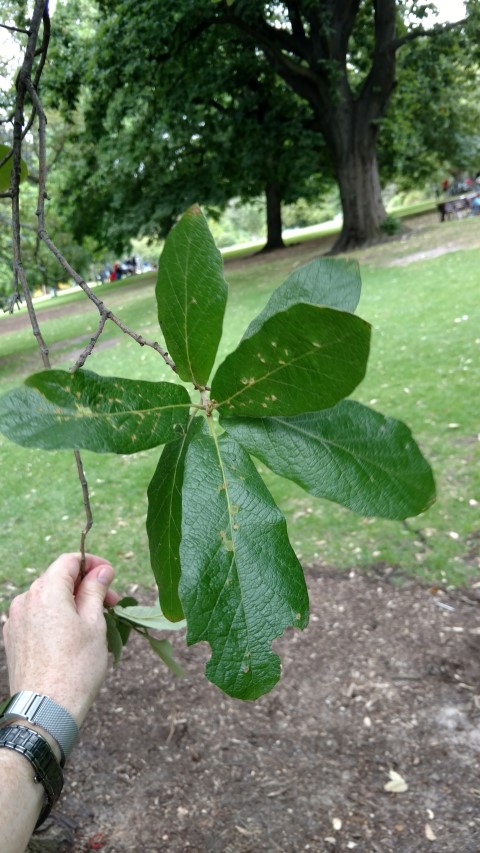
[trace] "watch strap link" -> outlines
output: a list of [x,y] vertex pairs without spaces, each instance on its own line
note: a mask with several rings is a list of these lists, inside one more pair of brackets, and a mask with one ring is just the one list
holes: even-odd
[[63,787],[63,773],[49,744],[39,733],[25,726],[17,725],[10,725],[0,729],[0,748],[8,748],[23,755],[31,764],[35,772],[34,781],[42,784],[45,790],[47,801],[40,814],[36,827],[40,826],[46,818],[59,797]]
[[11,722],[21,719],[36,725],[48,732],[58,743],[62,755],[61,766],[63,767],[75,744],[78,734],[78,728],[74,719],[66,709],[46,696],[30,691],[22,691],[11,697],[0,716],[0,724],[3,720]]

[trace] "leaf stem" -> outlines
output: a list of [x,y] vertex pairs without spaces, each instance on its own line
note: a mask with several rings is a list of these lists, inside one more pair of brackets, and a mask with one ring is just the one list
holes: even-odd
[[88,484],[85,475],[82,459],[79,451],[75,449],[74,456],[76,461],[78,474],[82,490],[83,500],[86,518],[86,524],[81,534],[80,545],[81,560],[80,565],[80,575],[83,579],[85,575],[86,560],[85,553],[85,543],[88,533],[93,525],[93,519],[89,497]]

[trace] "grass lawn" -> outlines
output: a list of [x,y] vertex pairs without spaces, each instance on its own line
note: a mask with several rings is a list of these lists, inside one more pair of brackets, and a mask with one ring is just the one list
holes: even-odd
[[[340,568],[377,565],[392,566],[442,584],[460,583],[479,572],[480,502],[478,395],[480,364],[478,273],[480,265],[480,223],[472,219],[439,224],[432,218],[419,219],[411,235],[356,253],[362,269],[363,291],[358,313],[374,325],[373,344],[367,378],[352,396],[382,412],[406,421],[435,469],[439,500],[428,512],[406,524],[361,518],[334,504],[310,497],[293,485],[261,469],[279,505],[287,516],[292,543],[303,562],[324,562]],[[23,586],[60,551],[76,549],[83,520],[82,501],[71,452],[48,453],[20,448],[0,436],[2,463],[2,525],[0,531],[0,598],[9,597],[11,586]],[[83,452],[96,523],[89,537],[89,549],[107,556],[118,567],[119,589],[131,583],[150,584],[151,579],[145,530],[146,489],[160,453],[158,449],[126,457],[101,456]],[[308,242],[284,252],[228,263],[225,271],[231,290],[219,359],[238,342],[247,323],[263,307],[271,291],[296,267],[319,255],[322,248],[318,242]],[[55,299],[39,307],[39,318],[55,367],[69,368],[97,325],[96,313],[81,294]],[[108,327],[86,367],[105,374],[151,379],[175,379],[153,350],[144,350],[113,327]],[[135,278],[135,290],[126,283],[101,288],[102,299],[130,326],[151,339],[159,337],[152,274]],[[10,319],[0,319],[0,390],[5,391],[42,366],[31,330],[10,331]],[[42,321],[42,314],[68,299],[69,313]]]

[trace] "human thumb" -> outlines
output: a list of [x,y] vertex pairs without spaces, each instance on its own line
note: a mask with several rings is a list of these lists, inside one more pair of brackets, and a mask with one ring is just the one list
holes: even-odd
[[79,585],[77,589],[75,597],[77,610],[80,616],[85,616],[94,617],[102,613],[103,605],[108,588],[114,577],[114,571],[111,565],[106,564],[97,567],[88,572]]

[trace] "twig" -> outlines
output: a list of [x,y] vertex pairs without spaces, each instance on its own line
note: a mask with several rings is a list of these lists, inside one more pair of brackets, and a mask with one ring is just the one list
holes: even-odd
[[97,331],[91,338],[89,343],[82,352],[75,363],[70,369],[72,373],[83,366],[88,357],[92,352],[94,347],[104,328],[106,322],[108,318],[106,314],[101,314]]
[[[50,34],[50,23],[46,0],[35,0],[28,40],[23,63],[17,78],[17,93],[15,110],[12,152],[7,153],[4,162],[13,157],[10,189],[6,196],[12,198],[12,210],[14,293],[10,306],[10,311],[21,299],[18,286],[20,282],[26,302],[31,324],[46,368],[50,368],[49,352],[40,330],[22,263],[20,236],[19,192],[22,142],[37,116],[39,141],[38,162],[39,167],[37,215],[38,221],[37,234],[63,268],[80,287],[100,313],[98,328],[72,368],[72,372],[82,367],[92,352],[105,327],[107,320],[111,320],[116,326],[142,346],[154,348],[175,373],[177,368],[169,355],[156,341],[150,341],[131,329],[100,300],[84,280],[72,267],[49,236],[45,221],[45,201],[48,197],[46,187],[47,170],[46,147],[46,134],[47,120],[37,89],[47,54]],[[74,453],[84,502],[86,524],[81,535],[81,576],[85,571],[85,540],[93,522],[87,482],[80,454],[76,449]],[[27,92],[32,104],[32,111],[27,124],[23,128],[25,100]],[[41,57],[32,82],[33,61],[36,56]],[[43,34],[41,46],[37,48],[40,26],[43,19]]]
[[86,359],[91,353],[105,325],[106,320],[110,320],[127,335],[131,337],[141,346],[148,346],[158,352],[169,367],[176,373],[176,365],[167,352],[155,341],[150,341],[131,329],[104,304],[91,289],[85,281],[68,262],[48,234],[45,223],[46,175],[46,152],[45,148],[46,130],[46,117],[41,103],[32,81],[27,81],[27,87],[39,121],[39,186],[37,214],[38,220],[38,235],[56,258],[63,268],[73,279],[98,309],[100,316],[99,329],[87,348],[88,352],[83,359],[81,366],[85,363]]
[[57,259],[63,268],[73,279],[79,286],[90,300],[94,303],[101,316],[111,321],[127,335],[134,339],[141,347],[146,346],[155,350],[172,370],[176,373],[176,365],[167,352],[155,341],[148,340],[130,328],[104,304],[91,289],[85,281],[71,266],[51,239],[46,230],[41,224],[44,216],[43,211],[38,210],[37,213],[39,217],[39,236]]
[[405,529],[410,533],[412,533],[416,535],[418,539],[422,542],[422,544],[428,547],[429,544],[427,539],[421,530],[410,525],[407,520],[403,520],[402,524]]
[[[13,154],[13,147],[12,149],[8,151],[6,155],[0,160],[0,168],[1,168],[12,158]],[[11,191],[9,191],[10,195]]]
[[20,33],[25,35],[30,36],[30,31],[20,28],[0,23],[0,27],[9,31],[12,32]]
[[19,310],[22,302],[22,294],[17,291],[12,294],[8,299],[6,307],[3,309],[3,313],[8,313],[13,314],[14,310],[16,304]]
[[[10,187],[10,193],[12,200],[12,228],[14,291],[11,304],[11,310],[21,299],[18,288],[20,282],[26,303],[33,332],[39,347],[44,367],[48,369],[51,367],[48,348],[40,330],[22,262],[19,198],[21,155],[22,142],[33,122],[36,112],[39,116],[39,208],[44,209],[46,169],[46,146],[45,142],[46,118],[40,104],[36,90],[47,54],[50,30],[49,19],[45,0],[36,0],[32,16],[29,38],[22,66],[18,75],[16,86],[17,90],[14,123],[12,154],[13,160]],[[87,483],[80,454],[76,449],[74,454],[82,490],[86,519],[86,524],[81,535],[80,546],[81,558],[80,573],[83,578],[85,571],[85,539],[93,523]],[[41,59],[36,71],[34,85],[31,79],[34,58],[38,53],[36,46],[42,19],[44,24],[43,38],[40,51]],[[25,99],[28,91],[33,102],[33,110],[25,130],[23,126]]]

